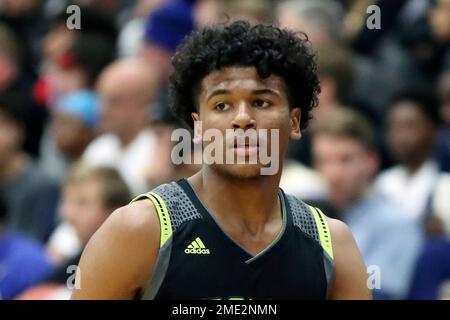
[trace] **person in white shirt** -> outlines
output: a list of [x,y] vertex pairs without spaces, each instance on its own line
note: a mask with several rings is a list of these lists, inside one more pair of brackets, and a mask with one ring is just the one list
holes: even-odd
[[146,191],[148,187],[144,178],[144,171],[150,162],[156,159],[154,153],[157,137],[153,130],[149,128],[151,104],[155,101],[158,91],[158,75],[156,71],[143,61],[134,59],[122,59],[115,62],[106,68],[100,76],[97,85],[97,89],[100,96],[101,112],[100,128],[103,133],[89,145],[83,155],[83,161],[93,164],[115,167],[123,177],[134,195]]
[[439,119],[437,104],[431,95],[419,90],[408,90],[394,98],[387,116],[388,142],[390,152],[394,159],[398,161],[397,165],[381,173],[376,180],[375,189],[384,196],[392,200],[414,219],[423,221],[428,215],[430,200],[434,192],[435,185],[440,173],[437,165],[433,159],[433,152],[436,141]]

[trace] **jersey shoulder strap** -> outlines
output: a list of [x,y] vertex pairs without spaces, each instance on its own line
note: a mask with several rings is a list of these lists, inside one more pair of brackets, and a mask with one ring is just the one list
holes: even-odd
[[291,195],[286,195],[292,213],[294,225],[299,228],[307,235],[319,243],[332,260],[333,258],[333,249],[329,227],[325,216],[321,210],[311,206]]
[[170,182],[172,183],[163,184],[159,186],[147,193],[142,194],[134,198],[130,203],[145,199],[152,201],[156,209],[158,215],[161,228],[161,232],[160,247],[163,247],[166,242],[171,238],[173,233],[185,222],[201,218],[200,214],[192,202],[181,187],[175,182]]
[[293,220],[293,224],[301,230],[305,234],[317,242],[323,248],[323,260],[324,268],[327,284],[327,298],[331,296],[331,291],[334,285],[335,275],[335,265],[334,261],[332,241],[329,227],[325,216],[321,210],[309,205],[293,196],[287,194],[288,203],[291,209]]

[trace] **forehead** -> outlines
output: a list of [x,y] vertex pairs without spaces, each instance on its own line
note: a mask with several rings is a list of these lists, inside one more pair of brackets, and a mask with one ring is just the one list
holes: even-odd
[[96,196],[100,192],[102,187],[102,183],[100,179],[95,176],[91,176],[93,177],[88,177],[77,179],[67,181],[64,185],[63,189],[67,194],[78,195]]
[[427,118],[423,112],[418,105],[418,103],[413,101],[406,100],[404,101],[400,101],[393,105],[389,113],[389,117],[391,120],[408,119],[415,119],[426,120]]
[[206,94],[214,90],[218,90],[222,89],[231,91],[231,92],[251,90],[265,88],[269,88],[278,91],[281,95],[285,94],[286,89],[284,79],[272,73],[269,77],[262,79],[258,74],[255,67],[242,67],[236,66],[234,67],[227,67],[215,70],[206,76],[201,82],[200,95]]
[[330,154],[341,153],[347,153],[363,151],[365,150],[363,146],[359,141],[354,138],[341,134],[336,135],[331,133],[318,133],[314,136],[313,143],[313,149],[316,155]]
[[136,93],[140,91],[148,90],[152,88],[152,83],[149,76],[144,73],[142,69],[140,70],[136,70],[136,66],[131,67],[127,69],[123,66],[117,67],[117,66],[105,71],[101,75],[97,84],[97,88],[101,94],[114,95],[131,92]]

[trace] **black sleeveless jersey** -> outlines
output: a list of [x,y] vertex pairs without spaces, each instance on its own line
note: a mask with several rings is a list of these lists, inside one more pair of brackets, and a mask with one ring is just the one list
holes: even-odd
[[150,281],[141,298],[146,299],[326,299],[332,286],[334,275],[333,254],[329,230],[325,218],[320,210],[312,207],[279,189],[279,195],[282,207],[283,219],[282,229],[278,236],[270,245],[254,257],[224,232],[198,196],[190,183],[185,178],[176,182],[161,185],[150,192],[136,197],[133,201],[148,199],[154,203],[161,225],[161,238],[159,255]]

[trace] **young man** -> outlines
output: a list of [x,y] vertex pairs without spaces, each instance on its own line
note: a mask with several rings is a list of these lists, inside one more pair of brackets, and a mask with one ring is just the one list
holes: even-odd
[[150,68],[143,60],[131,58],[129,59],[121,59],[107,66],[99,76],[97,86],[100,102],[100,129],[103,133],[93,140],[87,147],[82,156],[82,161],[93,165],[110,166],[116,168],[126,181],[132,193],[136,195],[147,190],[147,186],[144,177],[144,173],[147,163],[158,160],[154,158],[157,139],[156,133],[149,126],[149,106],[154,103],[158,89],[158,78],[155,69]]
[[[61,211],[64,222],[69,223],[74,229],[82,247],[84,247],[92,236],[108,217],[112,211],[126,204],[129,200],[130,196],[130,192],[125,182],[116,170],[112,168],[106,167],[91,166],[84,163],[78,162],[73,166],[64,182],[62,193]],[[68,278],[67,269],[69,266],[78,264],[81,254],[81,248],[80,251],[66,261],[52,274],[45,280],[48,282],[54,282],[65,284]]]
[[440,176],[438,164],[433,158],[437,140],[437,135],[440,121],[437,101],[428,91],[418,88],[409,88],[394,97],[387,114],[387,137],[390,153],[399,164],[382,172],[375,181],[376,190],[401,207],[403,211],[418,221],[426,222],[430,214],[429,202],[433,195],[436,183]]
[[[359,113],[351,109],[339,107],[317,120],[314,126],[314,134],[312,143],[315,166],[328,184],[329,200],[332,208],[338,212],[338,216],[348,225],[352,232],[366,264],[370,275],[373,297],[377,299],[403,299],[407,297],[416,260],[421,249],[422,243],[422,235],[420,226],[402,212],[401,208],[373,191],[373,179],[379,169],[379,157],[375,142],[375,133],[369,121]],[[377,282],[377,273],[380,277]]]
[[[87,245],[80,262],[81,289],[74,291],[73,299],[130,299],[134,298],[165,299],[326,299],[368,299],[372,296],[366,285],[367,276],[364,263],[349,229],[341,222],[329,219],[319,211],[279,190],[280,170],[270,176],[261,174],[266,168],[259,159],[255,164],[206,164],[192,177],[158,187],[131,204],[114,212]],[[225,135],[227,130],[233,132],[267,129],[279,133],[276,149],[270,148],[271,155],[278,152],[279,169],[287,147],[288,139],[300,139],[300,130],[306,127],[311,109],[316,105],[319,89],[314,58],[306,40],[289,31],[262,25],[251,27],[248,23],[240,21],[221,27],[211,27],[192,34],[178,51],[173,60],[174,70],[171,79],[171,99],[174,112],[192,126],[201,122],[204,133],[213,128]],[[256,144],[243,143],[234,138],[221,145],[222,150],[247,159],[268,142],[267,138],[258,139]],[[209,147],[205,137],[195,135],[194,142]]]

